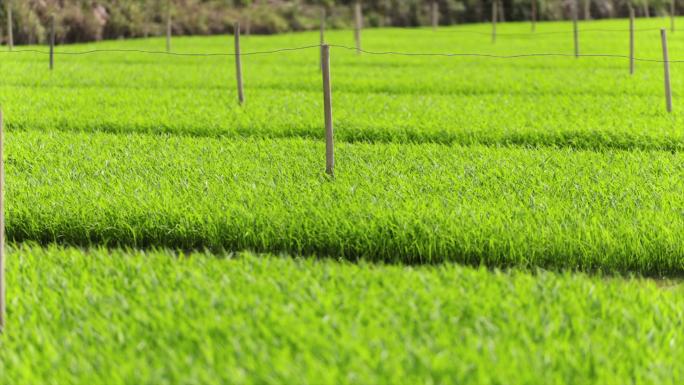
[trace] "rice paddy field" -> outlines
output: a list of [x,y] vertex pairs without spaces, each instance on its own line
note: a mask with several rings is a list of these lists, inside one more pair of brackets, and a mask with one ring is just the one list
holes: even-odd
[[0,339],[0,384],[417,384],[607,384],[678,384],[684,380],[684,287],[680,281],[684,271],[684,100],[684,31],[669,35],[674,111],[665,111],[660,27],[669,26],[669,19],[637,19],[635,74],[629,75],[627,20],[580,22],[580,58],[574,57],[571,23],[539,23],[534,34],[527,23],[500,23],[495,44],[488,24],[425,29],[371,29],[363,31],[364,54],[355,54],[352,31],[329,31],[337,163],[334,179],[326,174],[322,92],[317,32],[242,38],[246,104],[238,106],[231,36],[173,38],[173,54],[141,52],[164,50],[163,39],[143,39],[58,47],[54,71],[49,71],[45,47],[19,47],[13,52],[0,52],[0,98],[5,118],[5,138],[8,323]]

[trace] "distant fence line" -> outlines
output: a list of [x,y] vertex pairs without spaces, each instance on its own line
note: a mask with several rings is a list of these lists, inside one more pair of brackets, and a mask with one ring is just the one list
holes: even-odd
[[[217,57],[250,56],[267,55],[320,48],[325,44],[316,44],[298,47],[281,48],[270,50],[235,53],[229,52],[172,52],[135,49],[95,49],[84,51],[60,51],[56,50],[53,52],[36,49],[15,49],[11,51],[0,51],[0,54],[13,54],[32,53],[44,55],[52,55],[79,56],[105,53],[136,53],[153,55],[199,57]],[[495,54],[468,52],[417,52],[395,51],[374,51],[360,48],[359,52],[370,55],[417,56],[453,57],[469,57],[495,59],[516,59],[542,57],[576,57],[575,54],[555,52],[541,52],[501,55]],[[666,60],[635,57],[627,55],[604,53],[596,53],[594,54],[579,54],[578,57],[620,59],[631,59],[635,61],[655,63],[664,63]],[[338,48],[350,51],[357,51],[356,47],[337,44],[327,44],[332,48]],[[669,63],[684,63],[684,60],[668,60]]]
[[[536,53],[510,54],[506,55],[479,53],[455,52],[451,53],[429,52],[383,51],[376,51],[364,49],[360,49],[360,53],[372,55],[418,56],[437,57],[466,57],[500,59],[511,59],[545,57],[576,57],[576,54],[556,53],[548,53],[544,52]],[[83,51],[53,51],[53,55],[77,56],[106,53],[135,53],[168,56],[193,57],[229,57],[238,56],[238,53],[187,53],[134,49],[95,49]],[[266,55],[321,48],[324,44],[284,48],[270,50],[246,52],[241,52],[239,56],[251,56]],[[630,59],[630,55],[596,53],[598,54],[579,54],[578,57],[599,58]],[[11,51],[0,51],[0,54],[10,54],[32,53],[46,55],[51,55],[50,51],[34,49],[15,49]],[[660,59],[644,58],[634,57],[633,60],[643,62],[662,63],[666,61]],[[330,47],[353,51],[358,49],[354,47],[335,44],[326,44]],[[669,63],[684,63],[684,60],[668,60]]]
[[[93,49],[95,50],[77,51],[54,51],[54,55],[85,55],[101,53],[136,53],[171,56],[191,56],[204,57],[221,56],[225,57],[230,56],[237,56],[237,53],[187,53],[160,51],[136,49]],[[316,48],[320,48],[320,44],[306,46],[283,48],[271,50],[250,52],[245,52],[238,54],[241,56],[266,55],[292,51],[297,51]],[[16,50],[10,51],[0,51],[0,53],[34,53],[50,55],[50,51],[44,51],[36,49],[24,49]]]
[[242,56],[270,55],[314,49],[319,49],[320,59],[319,68],[323,75],[324,107],[326,138],[326,172],[334,178],[334,155],[333,132],[330,53],[332,49],[354,51],[359,55],[387,55],[409,57],[478,58],[497,59],[516,59],[542,57],[575,58],[603,58],[624,60],[629,59],[629,67],[630,75],[634,73],[634,62],[662,63],[664,67],[664,79],[666,106],[668,112],[672,112],[672,94],[670,78],[670,63],[684,63],[684,60],[669,60],[667,45],[666,29],[661,27],[660,32],[663,59],[656,59],[635,57],[633,48],[634,38],[634,29],[620,30],[608,30],[612,32],[629,32],[630,48],[630,55],[612,54],[580,54],[578,47],[578,35],[576,27],[571,31],[563,32],[574,35],[575,53],[528,53],[501,55],[497,54],[469,53],[440,53],[420,52],[374,51],[361,48],[360,27],[355,29],[356,47],[334,44],[326,44],[323,25],[321,29],[321,43],[317,44],[297,47],[288,47],[269,50],[246,52],[241,52],[239,26],[236,25],[234,36],[235,40],[235,52],[211,53],[187,53],[167,51],[158,51],[138,49],[97,49],[82,51],[56,51],[52,41],[49,52],[37,49],[16,49],[3,52],[12,54],[31,53],[49,55],[50,71],[54,70],[54,55],[87,55],[105,53],[138,53],[142,54],[193,57],[235,57],[237,92],[239,105],[243,105],[245,101],[244,85],[242,79]]
[[[328,44],[332,47],[373,55],[429,56],[456,57],[475,57],[501,59],[510,59],[540,57],[590,57],[624,59],[642,62],[662,63],[664,60],[645,58],[616,54],[601,53],[591,54],[567,54],[554,52],[528,53],[501,55],[496,54],[459,52],[455,53],[388,51],[378,51],[368,50],[361,47],[360,34],[362,27],[360,22],[354,30],[356,48],[343,45]],[[170,50],[169,36],[167,36],[167,50],[119,49],[96,49],[81,51],[57,51],[53,42],[49,46],[50,52],[37,49],[15,49],[10,46],[8,51],[0,51],[0,53],[33,53],[49,55],[84,55],[102,53],[136,53],[160,55],[209,57],[214,56],[249,56],[275,54],[284,52],[305,50],[316,48],[320,49],[325,43],[325,17],[321,21],[321,40],[320,44],[295,47],[287,47],[270,50],[249,52],[235,53],[224,52],[220,53],[190,53],[174,52]],[[661,31],[662,28],[645,28],[639,29],[633,28],[633,21],[628,29],[579,29],[578,32],[627,33],[632,35],[636,32],[652,32]],[[497,36],[522,37],[534,37],[546,35],[577,34],[572,30],[559,31],[534,32],[520,33],[496,33]],[[433,29],[429,32],[434,32],[454,34],[474,34],[490,36],[488,32],[469,30],[439,30]],[[682,63],[684,60],[669,60],[670,63]],[[240,26],[236,24],[235,29],[239,32]],[[412,28],[411,31],[421,31]],[[575,41],[579,37],[575,36]]]
[[[497,32],[498,37],[504,36],[519,37],[523,36],[526,37],[533,37],[546,35],[567,34],[574,33],[571,31],[562,31],[557,31],[534,32],[510,33],[503,33]],[[491,32],[478,31],[472,30],[442,30],[432,31],[431,32],[454,34],[461,33],[476,34],[490,36]],[[620,32],[622,33],[631,31],[628,29],[603,29],[594,28],[590,29],[580,29],[581,32],[598,32],[615,33]],[[643,28],[639,29],[633,29],[633,31],[638,32],[660,31],[660,28]]]

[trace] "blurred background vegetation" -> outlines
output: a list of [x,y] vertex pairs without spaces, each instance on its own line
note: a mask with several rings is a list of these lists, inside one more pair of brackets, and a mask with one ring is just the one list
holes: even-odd
[[[355,0],[0,0],[3,4],[0,11],[0,28],[2,40],[6,40],[8,7],[12,8],[14,41],[18,44],[44,43],[47,37],[47,29],[52,13],[56,18],[56,37],[60,43],[161,35],[165,31],[167,10],[171,9],[173,34],[213,34],[231,32],[235,22],[240,21],[247,33],[274,33],[318,28],[322,8],[327,9],[328,25],[335,28],[350,27],[352,23],[352,6]],[[487,21],[491,18],[492,0],[361,0],[367,26],[409,26],[430,25],[431,1],[437,1],[440,13],[440,25]],[[668,14],[671,0],[576,0],[579,17],[583,19],[625,17],[631,4],[635,9],[637,16],[647,17]],[[557,20],[571,17],[575,0],[536,0],[538,20]],[[500,18],[505,21],[530,20],[531,0],[499,0],[502,12]]]

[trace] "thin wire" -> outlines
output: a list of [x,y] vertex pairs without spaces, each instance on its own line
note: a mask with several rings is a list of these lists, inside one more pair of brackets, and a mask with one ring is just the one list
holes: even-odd
[[[539,53],[525,54],[503,55],[472,53],[425,53],[407,52],[385,51],[371,51],[360,49],[359,52],[374,55],[418,56],[456,57],[481,57],[499,59],[511,59],[535,57],[591,57],[610,58],[629,59],[629,55],[609,54],[582,54],[578,55],[558,53]],[[635,61],[662,63],[665,61],[656,59],[634,58]],[[356,51],[358,48],[340,45],[329,45],[332,47]],[[670,63],[684,63],[684,60],[669,60]]]
[[[200,57],[223,56],[235,56],[235,53],[181,53],[161,51],[150,51],[138,49],[94,49],[94,50],[70,52],[66,51],[55,51],[54,55],[84,55],[100,53],[139,53],[159,55],[182,56],[196,56]],[[267,51],[258,51],[241,53],[241,56],[247,56],[273,54],[285,52],[303,50],[315,48],[319,48],[320,44],[308,46],[278,49]],[[0,51],[0,53],[36,53],[49,55],[49,51],[45,51],[34,49],[24,49],[16,50],[9,51]]]
[[[164,51],[152,51],[137,49],[95,49],[93,50],[73,52],[63,51],[55,51],[54,55],[83,55],[99,53],[138,53],[175,56],[191,56],[204,57],[219,56],[217,57],[235,56],[235,53],[180,53]],[[242,56],[264,55],[284,52],[310,49],[320,47],[320,45],[310,45],[308,46],[284,48],[266,51],[260,51],[241,53]],[[439,54],[442,56],[476,56],[500,58],[516,58],[534,56],[564,56],[561,54],[540,54],[518,55],[505,56],[493,55],[467,54]],[[571,33],[573,31],[550,31],[546,32],[510,33],[497,33],[497,36],[527,36],[532,37],[540,35],[562,34]],[[436,32],[447,33],[467,33],[491,36],[491,32],[487,32],[468,30],[439,30]],[[17,49],[10,51],[0,51],[0,53],[35,53],[49,55],[49,52],[35,49]],[[580,32],[629,32],[629,29],[620,30],[608,29],[581,29]],[[369,54],[405,54],[394,52],[372,52],[368,51]],[[659,31],[659,28],[648,28],[646,29],[634,29],[634,31]],[[621,57],[619,55],[579,55],[583,56]],[[437,56],[438,54],[426,54],[413,53],[409,55]],[[647,59],[634,59],[637,61],[659,61]],[[336,47],[348,49],[350,47],[338,46]]]
[[[542,35],[565,34],[569,34],[573,33],[571,29],[566,31],[556,31],[538,32],[516,33],[496,33],[497,37],[500,36],[521,36],[532,37]],[[477,31],[471,30],[457,30],[437,30],[437,32],[444,33],[466,33],[484,35],[491,36],[492,32]],[[580,28],[579,31],[582,32],[629,32],[629,29],[584,29]],[[634,29],[635,32],[655,31],[659,31],[661,28],[645,28],[641,29]]]
[[[372,51],[360,49],[359,52],[371,55],[419,56],[446,57],[477,57],[497,59],[511,59],[541,57],[590,57],[624,59],[629,59],[630,57],[626,55],[614,54],[582,54],[578,55],[559,53],[538,53],[505,55],[474,53],[440,53],[418,52],[376,51]],[[138,53],[158,55],[204,57],[221,56],[235,56],[235,53],[178,53],[162,51],[149,51],[137,49],[97,49],[93,50],[73,52],[55,51],[54,55],[85,55],[103,53]],[[318,44],[300,47],[286,48],[264,51],[258,51],[242,53],[243,56],[264,55],[318,48],[322,45]],[[43,51],[35,49],[20,49],[22,50],[4,51],[0,51],[0,53],[35,53],[49,55],[49,51]],[[634,61],[643,62],[663,63],[663,60],[656,59],[636,58],[635,56]],[[329,44],[330,47],[357,51],[357,48],[343,45]],[[669,60],[670,63],[684,63],[684,60]]]

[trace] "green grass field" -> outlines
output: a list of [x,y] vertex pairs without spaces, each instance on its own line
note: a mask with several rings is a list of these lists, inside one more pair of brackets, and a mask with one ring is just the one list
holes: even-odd
[[[671,62],[674,112],[665,112],[659,30],[668,19],[637,20],[636,57],[636,73],[630,76],[626,57],[574,57],[571,23],[540,23],[534,35],[526,23],[499,24],[497,42],[492,44],[488,24],[439,28],[365,30],[363,47],[372,52],[473,53],[488,55],[560,54],[569,56],[502,58],[355,54],[351,31],[330,31],[337,166],[334,180],[324,174],[323,100],[318,48],[243,57],[247,104],[238,106],[232,56],[183,56],[117,51],[67,55],[88,50],[163,50],[161,38],[58,47],[55,70],[50,73],[44,52],[0,52],[0,102],[4,110],[8,256],[8,328],[0,338],[0,384],[410,383],[533,384],[595,383],[676,384],[682,380],[684,242],[683,113],[684,62]],[[628,55],[627,20],[580,22],[581,54]],[[317,45],[317,32],[243,38],[244,53]],[[232,53],[231,36],[174,38],[175,53]],[[684,42],[676,31],[669,41],[671,60],[684,60]]]
[[[679,91],[684,86],[683,63],[671,63],[676,113],[665,114],[661,62],[637,62],[635,75],[629,76],[628,59],[553,57],[506,59],[356,55],[353,50],[332,47],[332,65],[337,139],[346,141],[421,143],[550,146],[596,149],[610,148],[676,150],[682,148],[683,134],[677,129]],[[236,103],[233,57],[185,57],[128,53],[105,53],[75,56],[57,56],[55,73],[47,71],[47,55],[32,53],[7,53],[0,64],[4,76],[1,96],[14,129],[165,133],[228,138],[239,137],[294,137],[322,138],[321,120],[322,100],[317,47],[304,50],[244,58],[247,105],[241,108]],[[541,23],[536,35],[504,35],[493,45],[489,36],[458,31],[489,32],[488,25],[432,30],[367,30],[363,36],[364,48],[375,51],[502,54],[573,53],[570,23]],[[580,23],[582,53],[628,55],[627,20]],[[244,52],[266,51],[286,47],[300,47],[318,44],[318,33],[302,33],[270,37],[248,37],[243,43]],[[663,19],[637,20],[636,57],[652,60],[662,60],[658,27],[666,23]],[[180,53],[233,53],[230,36],[175,39],[174,50]],[[162,39],[63,47],[62,51],[77,52],[92,49],[164,49]],[[354,46],[350,31],[334,31],[327,34],[328,43]],[[675,32],[669,43],[672,60],[684,60],[684,43]],[[500,34],[529,33],[529,24],[499,25]]]
[[413,383],[631,383],[676,384],[682,382],[682,321],[684,317],[684,291],[668,282],[586,276],[582,274],[512,271],[505,273],[452,265],[423,267],[389,266],[258,255],[210,255],[199,253],[177,257],[167,251],[133,252],[26,247],[10,250],[10,322],[0,350],[0,383],[13,384],[55,383],[150,384],[298,383],[302,384]]

